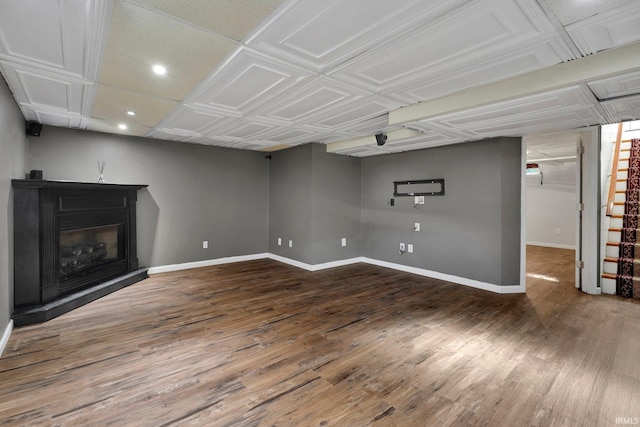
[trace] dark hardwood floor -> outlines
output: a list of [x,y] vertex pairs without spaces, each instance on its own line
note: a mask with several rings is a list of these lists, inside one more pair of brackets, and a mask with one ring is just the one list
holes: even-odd
[[368,265],[354,265],[311,273],[267,259],[156,275],[49,322],[15,329],[0,362],[0,425],[39,426],[154,426],[179,425],[233,426],[429,426],[433,425],[540,426],[587,426],[620,425],[622,418],[640,417],[640,304],[618,298],[584,295],[573,286],[573,251],[529,247],[527,295],[501,295]]

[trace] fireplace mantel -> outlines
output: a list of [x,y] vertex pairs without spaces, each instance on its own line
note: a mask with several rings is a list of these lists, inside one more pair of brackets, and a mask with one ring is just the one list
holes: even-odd
[[19,188],[45,188],[68,189],[96,189],[101,191],[104,190],[134,190],[136,191],[149,186],[147,185],[123,184],[71,181],[59,180],[42,180],[20,179],[12,179],[12,186],[14,189]]
[[16,326],[46,321],[105,295],[148,277],[146,268],[137,266],[136,211],[137,191],[148,186],[137,185],[38,180],[12,180],[14,199],[14,312],[12,316]]

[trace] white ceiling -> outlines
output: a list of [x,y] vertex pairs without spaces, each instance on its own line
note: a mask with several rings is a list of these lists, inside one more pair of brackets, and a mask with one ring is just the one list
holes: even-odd
[[[559,131],[640,118],[640,55],[628,55],[640,47],[640,2],[636,0],[131,0],[0,0],[0,69],[26,119],[49,125],[245,149],[269,151],[312,142],[327,143],[329,151],[356,156],[365,156],[417,149],[499,136],[520,136]],[[418,115],[406,120],[390,120],[390,115],[407,112],[425,102],[437,113]],[[561,85],[545,84],[544,73],[566,63]],[[154,63],[163,63],[169,71],[164,77],[151,74]],[[376,146],[374,133],[389,133],[386,146]],[[489,93],[494,87],[500,96],[476,98],[483,88]],[[587,77],[579,72],[580,65],[593,70]]]

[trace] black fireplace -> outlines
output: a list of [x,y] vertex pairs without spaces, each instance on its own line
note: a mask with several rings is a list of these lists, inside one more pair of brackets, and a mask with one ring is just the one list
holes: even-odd
[[16,326],[43,322],[147,277],[147,269],[138,267],[136,240],[136,211],[137,191],[146,185],[126,185],[34,180],[12,180],[14,191],[14,312],[12,317]]

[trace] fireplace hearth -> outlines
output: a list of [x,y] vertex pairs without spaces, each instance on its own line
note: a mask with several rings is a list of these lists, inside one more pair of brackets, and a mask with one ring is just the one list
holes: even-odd
[[35,180],[12,180],[14,192],[14,312],[12,317],[16,326],[43,322],[62,314],[147,277],[147,269],[138,265],[136,241],[136,211],[137,191],[147,185],[127,185]]

